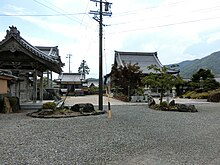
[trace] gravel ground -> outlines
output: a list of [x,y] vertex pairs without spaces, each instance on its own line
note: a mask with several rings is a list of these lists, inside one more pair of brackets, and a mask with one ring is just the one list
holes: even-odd
[[108,120],[107,115],[91,116],[57,119],[42,119],[25,116],[26,112],[11,114],[0,114],[0,165],[31,164],[36,165],[41,164],[62,165],[115,165],[168,165],[172,164],[176,165],[181,164],[216,165],[220,164],[220,104],[197,104],[198,113],[165,112],[152,110],[143,105],[136,106],[128,105],[116,105],[112,106],[112,118]]

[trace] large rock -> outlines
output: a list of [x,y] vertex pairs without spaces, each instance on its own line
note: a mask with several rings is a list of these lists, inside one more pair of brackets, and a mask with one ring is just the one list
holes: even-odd
[[1,112],[6,113],[11,113],[12,112],[12,108],[9,101],[8,97],[4,97],[3,100],[3,111]]
[[81,104],[76,104],[72,106],[70,110],[83,113],[90,113],[95,111],[93,104],[89,103],[79,103]]
[[149,97],[148,100],[148,106],[150,107],[156,104],[155,100],[151,97]]
[[20,106],[20,102],[18,97],[10,97],[8,98],[11,106],[12,107],[12,111],[15,112],[19,112],[20,108],[21,110]]
[[198,112],[198,110],[194,107],[196,106],[189,104],[191,105],[183,104],[176,104],[177,108],[178,111],[181,112]]
[[175,106],[176,105],[175,100],[171,100],[173,101],[170,101],[169,106]]

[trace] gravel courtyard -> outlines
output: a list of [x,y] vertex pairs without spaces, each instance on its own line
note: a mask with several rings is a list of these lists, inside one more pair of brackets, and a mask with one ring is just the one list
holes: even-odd
[[107,115],[91,116],[57,119],[44,119],[27,117],[25,112],[12,114],[0,114],[0,165],[9,165],[22,164],[29,165],[47,164],[54,165],[91,165],[89,164],[98,165],[114,164],[121,165],[167,165],[172,164],[176,165],[181,164],[216,165],[220,164],[220,104],[196,104],[199,113],[166,112],[150,110],[146,105],[116,105],[112,106],[112,118],[108,120]]

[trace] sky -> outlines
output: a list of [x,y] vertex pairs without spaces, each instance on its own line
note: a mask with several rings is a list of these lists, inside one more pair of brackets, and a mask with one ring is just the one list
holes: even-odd
[[[157,52],[159,59],[163,65],[179,63],[180,61],[199,59],[208,55],[216,51],[220,51],[220,0],[128,0],[111,0],[112,5],[110,9],[112,13],[111,17],[107,16],[103,17],[103,33],[103,75],[109,73],[114,62],[114,51]],[[0,40],[3,40],[10,25],[16,26],[23,38],[31,44],[35,46],[58,46],[62,62],[65,63],[64,72],[69,72],[69,63],[71,72],[77,73],[81,62],[85,60],[90,69],[90,73],[86,78],[98,78],[99,70],[99,25],[97,21],[93,19],[94,15],[88,13],[91,11],[99,11],[99,3],[89,0],[18,0],[0,0]],[[71,54],[71,59],[67,58],[68,54]]]

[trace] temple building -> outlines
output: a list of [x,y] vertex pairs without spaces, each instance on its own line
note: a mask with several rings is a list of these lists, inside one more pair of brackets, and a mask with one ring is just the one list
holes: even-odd
[[7,32],[5,37],[0,43],[0,69],[7,70],[11,72],[13,76],[17,77],[16,81],[10,84],[9,88],[9,92],[10,96],[15,96],[19,98],[21,102],[31,101],[36,102],[38,95],[41,101],[43,99],[43,76],[46,72],[47,76],[49,86],[49,76],[52,80],[52,72],[60,74],[62,71],[62,67],[64,66],[59,55],[59,51],[58,46],[51,47],[35,46],[32,45],[23,38],[21,36],[19,30],[15,26],[11,26]]
[[[155,72],[153,69],[149,70],[148,67],[148,66],[152,65],[156,65],[159,68],[163,67],[163,66],[158,58],[157,53],[158,52],[129,52],[115,51],[114,66],[119,67],[117,66],[122,66],[125,64],[133,64],[131,65],[137,64],[140,68],[140,69],[145,76],[150,73],[154,73]],[[179,73],[179,70],[173,70],[169,69],[168,72],[172,74]]]
[[58,77],[59,78],[54,81],[59,85],[59,87],[61,90],[62,94],[75,95],[84,95],[85,90],[87,90],[86,85],[87,85],[87,81],[85,79],[85,75],[80,73],[63,73],[58,76]]

